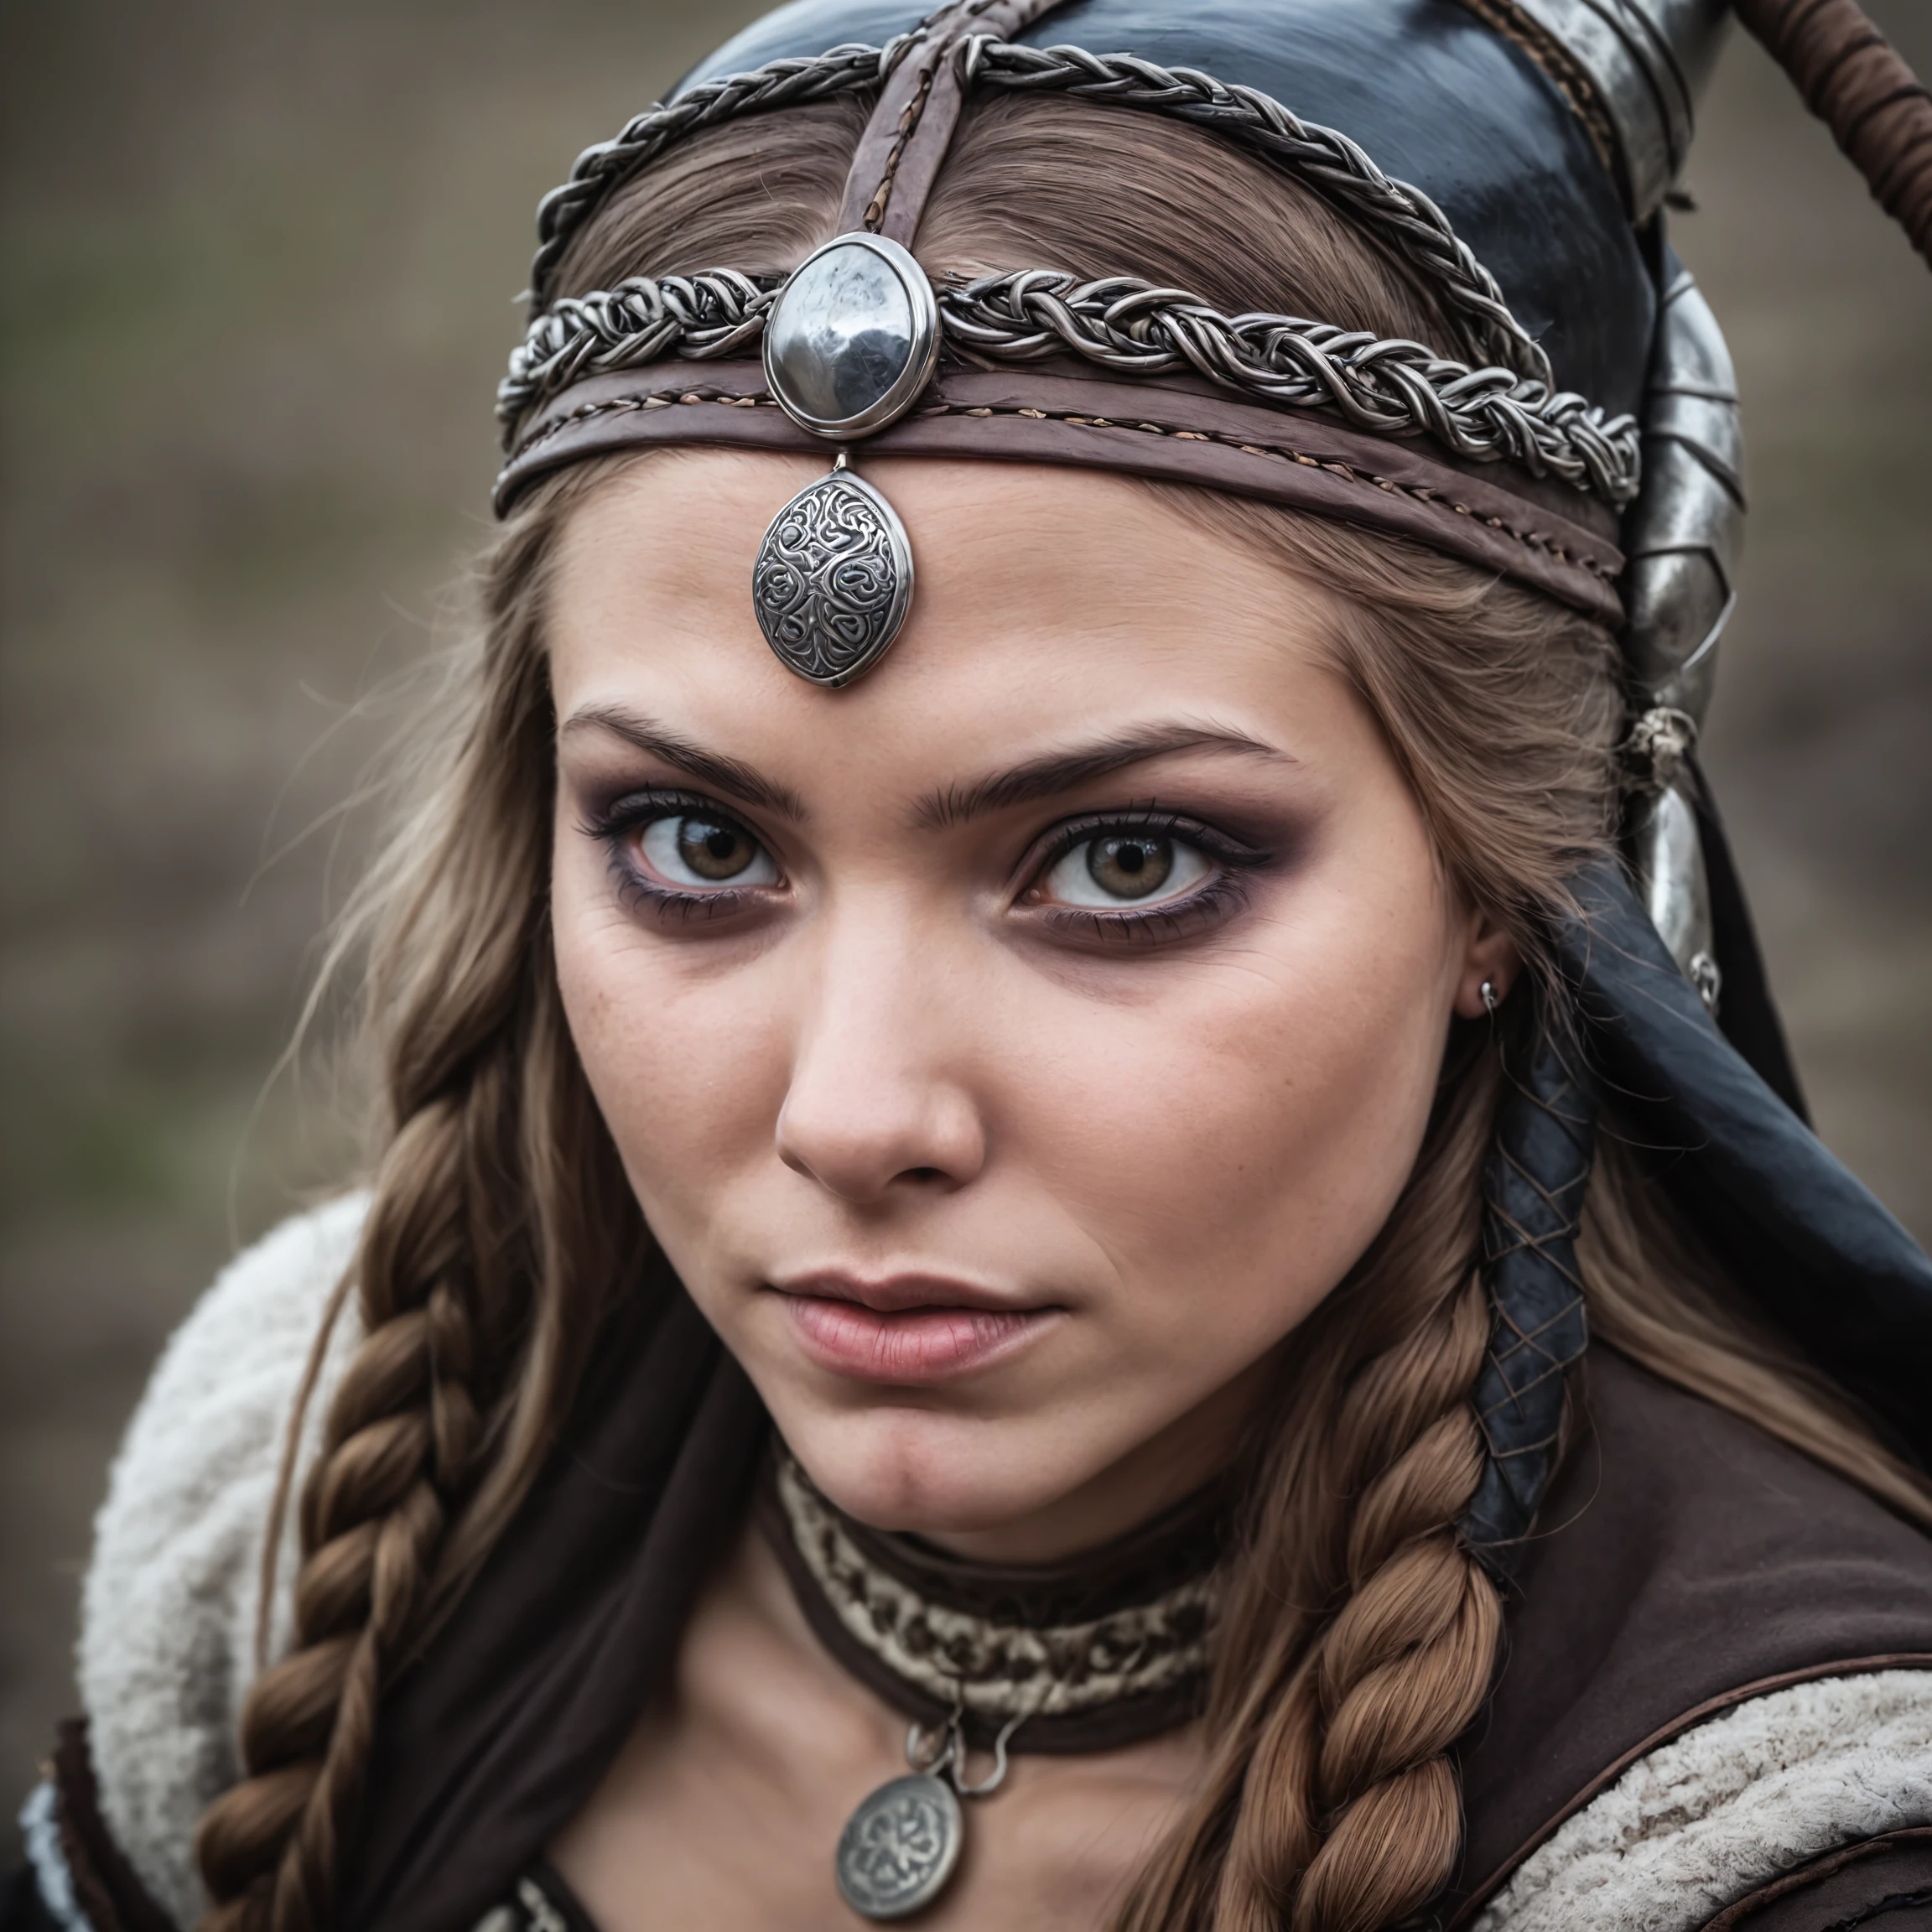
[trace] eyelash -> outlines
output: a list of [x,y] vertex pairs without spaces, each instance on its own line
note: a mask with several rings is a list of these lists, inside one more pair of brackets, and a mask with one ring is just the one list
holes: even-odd
[[[1185,815],[1148,806],[1085,816],[1056,827],[1029,856],[1026,870],[1029,882],[1015,902],[1022,907],[1060,860],[1088,840],[1146,833],[1192,845],[1212,862],[1215,870],[1200,887],[1182,899],[1140,911],[1040,904],[1030,910],[1057,935],[1093,943],[1151,946],[1196,936],[1223,923],[1250,902],[1246,875],[1269,864],[1274,856]],[[654,821],[679,813],[704,813],[756,837],[741,821],[699,794],[667,790],[627,794],[589,817],[581,829],[603,844],[621,902],[672,924],[695,923],[734,914],[771,889],[767,886],[698,893],[681,891],[644,877],[626,854],[625,841]]]
[[656,820],[683,813],[701,813],[739,828],[761,847],[765,844],[739,818],[698,793],[655,790],[625,795],[589,818],[581,830],[605,846],[608,869],[616,885],[620,902],[634,910],[641,909],[667,923],[684,924],[714,919],[741,910],[770,887],[736,889],[727,887],[703,893],[682,891],[644,877],[626,855],[626,841]]
[[1250,903],[1247,875],[1270,863],[1272,856],[1193,818],[1148,806],[1083,817],[1055,828],[1026,866],[1031,882],[1019,901],[1022,905],[1062,858],[1090,841],[1108,837],[1151,834],[1194,847],[1216,868],[1208,879],[1185,897],[1144,910],[1108,911],[1091,907],[1046,904],[1036,906],[1034,914],[1057,934],[1092,943],[1152,946],[1194,937],[1218,926]]

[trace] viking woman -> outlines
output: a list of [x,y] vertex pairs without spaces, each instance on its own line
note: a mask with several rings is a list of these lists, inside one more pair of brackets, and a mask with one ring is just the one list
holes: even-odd
[[[22,1924],[221,1932],[771,1932],[879,1921],[1182,1932],[1910,1925],[1932,1896],[1932,1266],[1810,1134],[1694,747],[1737,568],[1737,422],[1725,348],[1659,214],[1723,21],[1713,0],[1224,0],[1168,18],[1122,0],[964,0],[920,23],[859,0],[808,0],[759,23],[578,167],[542,210],[529,329],[499,397],[506,452],[479,636],[439,694],[406,811],[345,938],[382,1059],[387,1119],[368,1188],[286,1226],[231,1269],[169,1347],[117,1466],[86,1591],[79,1723],[29,1805]],[[1755,10],[1921,245],[1932,237],[1932,106],[1847,3]]]

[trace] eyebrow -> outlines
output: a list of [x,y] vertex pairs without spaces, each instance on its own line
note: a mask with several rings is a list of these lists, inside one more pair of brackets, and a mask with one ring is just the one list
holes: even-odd
[[926,828],[943,829],[990,813],[1056,795],[1145,761],[1180,751],[1200,750],[1295,763],[1291,755],[1237,730],[1182,722],[1146,724],[1120,731],[1088,745],[1050,753],[963,786],[952,786],[926,796],[916,808],[915,822]]
[[564,724],[560,735],[568,736],[588,730],[600,730],[616,735],[642,752],[653,756],[708,787],[746,803],[772,811],[797,823],[808,818],[804,804],[796,792],[773,782],[742,761],[709,750],[654,721],[615,706],[591,705],[577,711]]

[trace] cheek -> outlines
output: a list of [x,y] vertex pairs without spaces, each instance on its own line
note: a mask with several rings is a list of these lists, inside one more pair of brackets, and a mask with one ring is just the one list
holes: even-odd
[[782,1098],[786,1052],[771,1003],[746,997],[737,974],[647,935],[615,896],[598,848],[586,859],[559,837],[552,906],[556,966],[565,1016],[586,1078],[645,1213],[661,1238],[672,1243],[680,1229],[704,1221],[709,1203],[733,1176],[771,1149],[771,1126]]
[[1277,1340],[1340,1280],[1382,1225],[1411,1171],[1432,1103],[1452,997],[1441,925],[1432,869],[1425,849],[1366,880],[1360,869],[1296,882],[1281,916],[1257,922],[1236,946],[1174,978],[1137,1010],[1111,1017],[1068,1013],[1055,1075],[1038,1089],[1054,1097],[1035,1148],[1053,1192],[1078,1214],[1121,1277],[1143,1284],[1156,1340],[1198,1346],[1189,1327],[1202,1297],[1172,1295],[1173,1284],[1200,1285],[1236,1351]]

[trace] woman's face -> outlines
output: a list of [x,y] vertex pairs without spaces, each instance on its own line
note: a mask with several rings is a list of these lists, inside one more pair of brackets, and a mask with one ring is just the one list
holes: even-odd
[[771,455],[688,451],[646,461],[588,498],[564,532],[549,613],[559,764],[553,891],[557,966],[574,1041],[644,1212],[683,1283],[751,1376],[786,1439],[828,1494],[860,1519],[1015,1560],[1047,1556],[1112,1535],[1199,1484],[1234,1451],[1278,1346],[1337,1283],[1389,1214],[1420,1147],[1452,1012],[1479,1013],[1481,980],[1507,981],[1509,945],[1445,886],[1416,804],[1368,712],[1324,657],[1335,604],[1242,547],[1214,540],[1131,482],[1094,472],[906,460],[864,466],[902,514],[919,569],[913,615],[883,663],[849,691],[819,690],[784,669],[762,641],[749,598],[754,553],[772,513],[823,465]]

